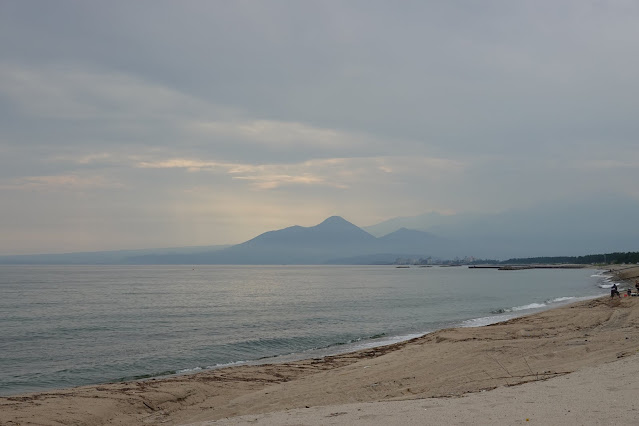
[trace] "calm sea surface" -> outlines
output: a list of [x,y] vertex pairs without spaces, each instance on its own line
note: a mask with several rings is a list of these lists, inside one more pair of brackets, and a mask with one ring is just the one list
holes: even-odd
[[605,294],[606,278],[594,270],[540,270],[506,271],[470,269],[465,267],[397,268],[390,266],[182,266],[4,266],[0,267],[0,396],[26,392],[180,373],[247,361],[273,362],[297,358],[307,358],[393,342],[452,325],[472,326],[485,324],[584,298]]

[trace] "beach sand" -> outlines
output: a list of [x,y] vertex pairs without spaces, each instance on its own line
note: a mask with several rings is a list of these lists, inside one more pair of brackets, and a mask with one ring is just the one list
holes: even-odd
[[[516,424],[544,423],[567,424],[636,424],[639,412],[635,409],[639,384],[639,297],[610,298],[605,297],[574,304],[484,327],[444,329],[407,342],[346,354],[283,364],[233,367],[190,375],[143,381],[100,385],[0,398],[0,424],[83,425],[178,424]],[[619,278],[630,279],[639,276],[639,268],[618,268]]]
[[500,387],[494,390],[468,394],[458,398],[433,398],[397,401],[387,401],[304,408],[257,415],[249,415],[209,422],[196,423],[200,426],[227,425],[417,425],[496,425],[537,424],[550,425],[554,424],[569,425],[636,425],[639,420],[639,409],[636,400],[639,395],[639,355],[633,356],[595,367],[587,367],[573,373],[545,381],[538,381],[511,387]]

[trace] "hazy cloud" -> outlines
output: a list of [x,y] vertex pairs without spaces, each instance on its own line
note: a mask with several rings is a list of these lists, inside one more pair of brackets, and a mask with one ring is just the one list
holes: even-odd
[[83,176],[76,174],[70,175],[44,176],[36,176],[26,177],[4,181],[0,181],[0,190],[16,190],[39,191],[50,191],[67,190],[71,191],[80,190],[87,190],[99,188],[120,188],[124,186],[120,183],[101,176]]
[[[55,247],[55,238],[68,234],[66,249],[137,247],[233,243],[278,226],[315,224],[331,214],[339,214],[360,225],[433,210],[493,212],[615,189],[636,198],[633,182],[638,181],[639,87],[636,83],[639,66],[639,5],[635,2],[547,1],[423,2],[347,1],[193,2],[149,1],[76,2],[58,1],[3,2],[0,8],[0,192],[3,203],[0,234],[13,236],[0,246],[0,253],[38,250],[38,234],[42,235],[41,247]],[[21,248],[21,233],[30,242]]]
[[463,162],[434,158],[406,157],[363,157],[361,158],[339,158],[310,160],[301,163],[283,164],[243,164],[196,160],[179,158],[157,161],[143,161],[138,163],[136,167],[158,169],[184,169],[190,172],[215,172],[226,173],[237,179],[253,182],[259,189],[274,189],[286,184],[315,185],[324,185],[345,189],[356,183],[381,181],[388,178],[387,174],[392,174],[395,169],[398,173],[398,179],[413,179],[418,177],[422,182],[442,180],[458,174],[463,170]]

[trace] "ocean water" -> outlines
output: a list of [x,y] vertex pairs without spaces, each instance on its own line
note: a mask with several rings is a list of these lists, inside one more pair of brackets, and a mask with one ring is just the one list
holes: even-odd
[[272,362],[321,356],[399,341],[449,326],[479,326],[578,300],[606,294],[609,278],[592,269],[502,271],[461,267],[397,268],[390,266],[25,266],[1,265],[0,270],[0,396],[43,390],[182,373],[240,363]]

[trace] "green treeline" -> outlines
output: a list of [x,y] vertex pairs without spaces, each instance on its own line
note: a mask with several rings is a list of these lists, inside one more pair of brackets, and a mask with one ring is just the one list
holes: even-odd
[[630,263],[635,264],[639,262],[639,252],[614,252],[616,253],[598,254],[572,257],[568,256],[562,257],[545,257],[523,258],[515,258],[500,262],[502,264],[587,264],[619,264]]

